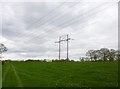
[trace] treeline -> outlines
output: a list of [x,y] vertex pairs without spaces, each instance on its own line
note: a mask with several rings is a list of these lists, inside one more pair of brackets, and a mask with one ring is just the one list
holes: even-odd
[[61,60],[55,59],[50,60],[44,59],[45,60],[40,59],[36,60],[28,59],[29,60],[25,60],[25,62],[31,62],[31,61],[35,62],[39,61],[37,62],[74,62],[74,60],[64,59],[59,59]]
[[10,61],[19,62],[74,62],[74,60],[64,59],[59,59],[61,60],[57,59],[51,59],[53,60],[44,59],[39,59],[35,60],[33,59],[21,60],[13,60],[10,59],[6,60],[1,60],[2,64],[4,64],[6,62],[12,62]]
[[117,50],[105,48],[101,48],[100,50],[89,50],[86,52],[86,56],[88,57],[84,58],[85,57],[80,58],[81,61],[110,61],[119,60],[120,58],[120,50]]
[[38,59],[40,60],[36,60],[28,59],[29,60],[25,60],[25,62],[33,61],[34,62],[38,61],[39,62],[74,62],[74,60],[64,59],[53,59],[48,61],[47,59],[42,60]]

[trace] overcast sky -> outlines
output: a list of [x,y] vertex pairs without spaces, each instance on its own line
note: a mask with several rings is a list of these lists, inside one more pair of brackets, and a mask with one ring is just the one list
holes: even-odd
[[[37,58],[58,58],[58,44],[55,44],[55,41],[58,41],[58,37],[62,35],[69,34],[69,37],[74,39],[69,42],[69,57],[72,59],[79,59],[81,55],[82,56],[85,56],[85,53],[87,50],[105,48],[113,49],[117,49],[118,43],[118,9],[117,2],[38,2],[22,3],[18,2],[20,3],[4,3],[1,5],[2,15],[2,41],[0,40],[1,42],[5,44],[8,49],[8,51],[7,52],[3,54],[5,59],[16,59]],[[62,58],[66,58],[66,42],[62,42],[61,55]]]

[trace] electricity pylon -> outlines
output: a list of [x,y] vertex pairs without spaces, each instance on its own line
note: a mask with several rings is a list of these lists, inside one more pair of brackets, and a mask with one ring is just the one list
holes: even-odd
[[59,43],[59,61],[61,57],[61,43],[62,41],[66,41],[67,42],[66,46],[67,44],[67,58],[65,59],[69,60],[69,40],[74,40],[70,38],[69,37],[68,33],[67,35],[64,35],[59,37],[59,41],[58,41],[54,43]]

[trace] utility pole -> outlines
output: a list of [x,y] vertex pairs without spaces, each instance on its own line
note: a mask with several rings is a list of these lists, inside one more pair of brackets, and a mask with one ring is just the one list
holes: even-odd
[[59,54],[58,58],[60,61],[61,56],[60,58],[61,54],[60,51],[61,53],[61,37],[59,37],[59,41],[58,41],[54,43],[59,43]]
[[67,44],[67,60],[69,60],[69,40],[75,40],[70,38],[69,37],[68,33],[66,36],[67,36],[67,40],[66,38]]
[[66,39],[67,43],[67,60],[69,60],[68,53],[69,44],[68,46],[69,40],[69,35],[67,35],[67,41]]
[[62,41],[66,41],[67,42],[66,46],[67,44],[67,56],[66,60],[69,60],[69,40],[74,40],[70,38],[69,37],[68,33],[67,35],[64,35],[59,37],[59,41],[58,41],[54,43],[59,43],[59,61],[61,57],[61,43]]
[[61,37],[59,37],[59,61],[61,57],[60,58],[61,54],[60,51],[61,53]]

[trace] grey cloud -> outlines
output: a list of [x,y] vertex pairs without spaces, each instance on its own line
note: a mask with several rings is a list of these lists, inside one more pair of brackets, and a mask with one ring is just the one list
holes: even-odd
[[[111,3],[63,3],[63,4],[44,2],[45,3],[40,2],[42,3],[22,3],[14,5],[13,4],[9,5],[8,3],[8,7],[11,8],[12,12],[11,17],[3,18],[4,19],[3,24],[3,36],[6,40],[10,40],[14,42],[13,44],[17,46],[15,47],[10,48],[7,53],[10,54],[10,53],[19,54],[21,55],[19,56],[29,57],[33,57],[37,56],[38,57],[42,57],[42,55],[47,56],[53,56],[53,57],[57,55],[58,46],[56,43],[56,47],[54,42],[58,40],[58,36],[66,34],[70,34],[70,38],[76,39],[70,42],[70,51],[75,51],[74,53],[70,52],[71,58],[78,58],[85,53],[83,52],[78,53],[79,50],[76,49],[84,49],[86,50],[99,48],[104,46],[107,47],[114,47],[115,49],[116,45],[114,44],[109,44],[113,42],[112,41],[117,43],[116,38],[117,36],[113,37],[110,42],[110,37],[117,34],[117,22],[117,17],[116,19],[117,14],[115,9],[117,4]],[[65,53],[66,51],[66,47],[67,46],[63,45],[62,52]],[[109,20],[108,18],[105,19],[102,17],[107,16],[112,16]],[[115,13],[113,17],[110,12]],[[76,13],[75,11],[76,9],[80,10]],[[11,44],[9,43],[5,43],[9,46]],[[65,57],[66,53],[62,55]],[[22,56],[21,53],[22,53],[24,54]]]

